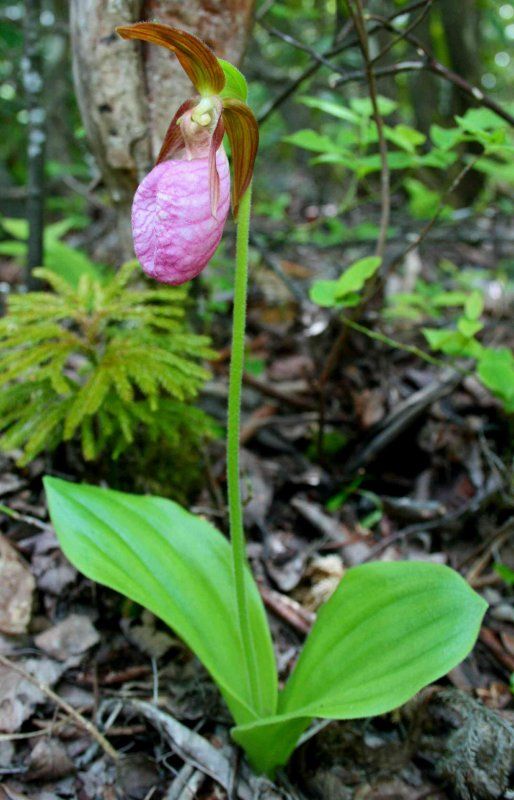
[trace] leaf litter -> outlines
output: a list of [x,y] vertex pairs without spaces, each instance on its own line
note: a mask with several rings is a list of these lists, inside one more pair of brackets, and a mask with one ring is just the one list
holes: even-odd
[[[323,436],[319,437],[319,400],[315,379],[332,334],[331,322],[288,291],[274,273],[273,283],[259,267],[255,286],[266,286],[264,301],[256,288],[250,302],[249,350],[261,359],[261,374],[245,383],[243,485],[250,557],[273,628],[281,680],[288,676],[317,609],[327,599],[348,567],[373,559],[428,559],[456,566],[491,604],[476,651],[447,677],[396,712],[373,720],[314,725],[276,785],[251,775],[228,738],[230,719],[216,689],[188,649],[148,613],[84,579],[66,562],[46,521],[39,480],[42,464],[20,471],[6,460],[0,490],[15,515],[3,518],[0,546],[0,651],[83,715],[108,739],[118,756],[116,764],[93,738],[40,688],[0,663],[0,800],[67,798],[92,800],[254,797],[290,800],[339,800],[501,797],[512,778],[514,706],[509,684],[514,665],[514,623],[512,590],[496,569],[499,564],[514,570],[511,485],[505,450],[506,422],[496,402],[474,379],[415,361],[355,332],[325,392]],[[195,504],[217,524],[223,526],[224,452],[215,441],[210,451],[211,473]],[[287,253],[287,263],[301,265],[294,278],[297,291],[312,277],[314,253],[305,246]],[[223,420],[225,399],[222,391],[208,395],[211,413]],[[214,365],[221,389],[226,378],[226,359]],[[68,474],[79,478],[75,461]],[[429,269],[423,257],[415,269]]]

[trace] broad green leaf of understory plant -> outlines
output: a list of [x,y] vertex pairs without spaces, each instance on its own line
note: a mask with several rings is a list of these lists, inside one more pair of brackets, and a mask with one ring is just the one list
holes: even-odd
[[357,261],[346,269],[337,280],[322,280],[314,282],[310,291],[310,299],[316,304],[324,307],[345,306],[354,305],[360,291],[364,286],[367,280],[374,275],[379,268],[382,260],[374,255]]
[[[84,253],[61,241],[62,237],[72,229],[83,226],[84,220],[80,217],[70,217],[46,226],[44,232],[44,245],[45,261],[47,268],[66,279],[73,287],[77,287],[82,275],[88,275],[95,280],[102,281],[105,276],[105,271],[102,265],[95,263]],[[23,259],[25,259],[28,245],[28,227],[25,220],[2,218],[0,224],[16,241],[0,242],[0,253]]]
[[290,678],[279,698],[278,713],[275,718],[238,726],[232,735],[246,750],[255,767],[269,771],[286,762],[300,735],[312,718],[351,719],[371,716],[387,712],[403,704],[424,686],[444,675],[466,657],[474,645],[487,604],[469,586],[459,574],[445,566],[420,562],[377,562],[350,569],[334,594],[321,610]]
[[47,477],[44,481],[51,518],[64,553],[73,564],[88,577],[123,594],[149,610],[169,625],[192,649],[216,681],[236,721],[239,725],[276,712],[277,676],[271,639],[261,599],[249,570],[246,575],[251,629],[258,670],[259,708],[252,708],[250,689],[246,683],[233,584],[230,546],[226,539],[206,521],[188,512],[172,501],[157,497],[139,496]]
[[482,383],[495,395],[501,400],[505,407],[506,412],[514,415],[514,353],[510,350],[506,348],[483,348],[477,366],[477,373]]

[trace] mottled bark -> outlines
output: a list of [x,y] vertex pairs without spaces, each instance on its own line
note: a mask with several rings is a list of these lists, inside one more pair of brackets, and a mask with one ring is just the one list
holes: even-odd
[[117,25],[143,20],[154,20],[182,28],[197,35],[213,48],[218,55],[236,63],[241,60],[250,26],[254,0],[119,0],[71,0],[71,28],[75,85],[80,108],[90,145],[114,204],[117,208],[122,252],[127,256],[132,253],[129,226],[129,209],[135,187],[152,165],[171,117],[180,103],[195,92],[171,52],[160,47],[123,41],[113,31]]
[[26,214],[28,225],[28,246],[26,266],[26,282],[29,289],[38,289],[38,283],[32,273],[33,268],[43,265],[44,213],[44,176],[46,131],[45,126],[46,113],[43,103],[43,75],[40,43],[41,35],[39,22],[41,10],[40,0],[26,0],[25,6],[24,29],[25,44],[22,65],[23,82],[26,98],[26,108],[28,113],[27,180],[27,191]]

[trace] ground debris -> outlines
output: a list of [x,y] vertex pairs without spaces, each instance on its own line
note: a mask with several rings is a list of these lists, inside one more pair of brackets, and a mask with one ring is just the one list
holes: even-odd
[[[37,705],[46,701],[46,695],[36,686],[21,675],[3,664],[0,664],[0,707],[1,711],[0,720],[0,731],[10,733],[18,731],[24,721],[31,717]],[[64,665],[48,658],[30,658],[18,663],[25,671],[37,678],[41,682],[50,687],[55,685],[65,669]]]
[[511,775],[514,768],[514,725],[499,713],[488,708],[475,700],[467,693],[456,690],[435,691],[428,689],[419,696],[418,715],[411,733],[415,737],[420,733],[418,751],[433,760],[436,775],[450,785],[457,796],[463,800],[494,800],[502,796],[509,787]]
[[58,740],[50,738],[39,739],[31,751],[27,766],[27,772],[24,777],[25,780],[34,782],[39,781],[55,780],[66,776],[75,772],[75,767],[72,761],[69,757],[64,747]]
[[35,586],[35,581],[28,566],[5,537],[0,535],[0,633],[9,634],[20,634],[26,631],[30,620]]
[[153,788],[154,790],[161,784],[161,773],[155,760],[141,753],[139,754],[129,755],[121,759],[117,765],[117,785],[120,791],[122,791],[127,800],[144,800]]
[[85,652],[98,643],[100,638],[98,633],[88,616],[77,614],[70,614],[67,618],[46,630],[34,638],[36,645],[50,655],[60,661],[66,661],[71,658]]

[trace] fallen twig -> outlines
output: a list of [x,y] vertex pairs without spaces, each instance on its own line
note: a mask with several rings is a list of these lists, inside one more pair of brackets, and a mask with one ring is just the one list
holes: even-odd
[[49,687],[33,676],[20,666],[4,656],[0,654],[0,664],[9,669],[15,672],[34,685],[44,694],[67,713],[67,714],[101,746],[104,751],[113,761],[118,761],[119,755],[117,752],[100,732],[93,723],[88,720],[68,703],[59,696]]
[[286,622],[295,630],[304,635],[308,634],[315,620],[315,614],[306,610],[296,601],[288,596],[271,589],[263,584],[259,584],[259,590],[265,605],[280,618]]

